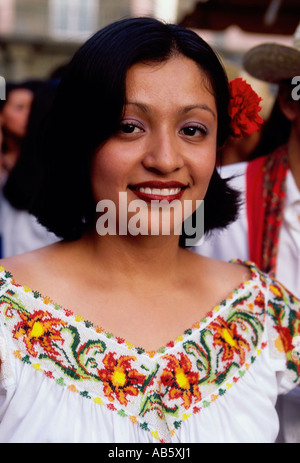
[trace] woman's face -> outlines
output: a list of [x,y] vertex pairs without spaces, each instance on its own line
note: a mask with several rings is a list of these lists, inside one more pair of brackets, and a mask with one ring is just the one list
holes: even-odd
[[204,199],[215,164],[217,128],[217,110],[214,96],[210,90],[205,74],[194,61],[179,54],[162,63],[137,63],[128,70],[126,82],[126,103],[119,131],[100,146],[95,155],[92,168],[92,184],[94,196],[97,203],[102,200],[111,200],[119,211],[119,193],[126,193],[127,207],[134,200],[143,200],[148,208],[146,212],[150,223],[151,214],[150,207],[152,200],[169,202],[176,200],[178,214],[174,220],[179,220],[181,225],[186,201],[193,204],[193,212],[196,207],[196,200]]
[[3,108],[0,119],[3,127],[10,133],[14,135],[19,138],[23,138],[25,136],[32,102],[33,98],[33,92],[27,89],[20,89],[11,90],[6,103]]

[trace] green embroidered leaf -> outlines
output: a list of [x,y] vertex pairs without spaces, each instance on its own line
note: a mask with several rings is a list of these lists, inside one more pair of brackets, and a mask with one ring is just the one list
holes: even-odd
[[203,403],[202,404],[204,408],[206,408],[210,406],[211,404],[211,403],[207,401],[203,401]]
[[64,379],[65,378],[61,377],[57,379],[56,382],[58,384],[61,386],[66,386],[65,381],[64,383]]
[[182,423],[182,421],[175,421],[174,424],[175,429],[179,429]]
[[147,423],[145,421],[144,423],[140,423],[140,426],[142,429],[150,432],[150,430]]

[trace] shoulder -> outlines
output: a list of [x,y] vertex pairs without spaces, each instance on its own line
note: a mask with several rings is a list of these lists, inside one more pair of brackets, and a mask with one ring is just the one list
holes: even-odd
[[38,283],[48,279],[51,273],[55,263],[58,243],[57,243],[32,251],[4,258],[0,260],[0,267],[11,274],[17,283],[23,285],[31,285],[34,287],[35,283]]
[[192,256],[190,256],[190,273],[196,281],[204,283],[203,284],[208,290],[214,292],[216,297],[220,301],[224,299],[243,283],[251,279],[251,269],[246,265],[241,262],[227,262],[197,254],[188,250]]

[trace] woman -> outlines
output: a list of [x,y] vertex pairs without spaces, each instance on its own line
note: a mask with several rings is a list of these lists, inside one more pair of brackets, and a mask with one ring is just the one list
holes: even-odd
[[[178,227],[185,215],[184,206],[192,204],[195,216],[197,202],[205,197],[205,231],[224,226],[235,218],[237,196],[215,172],[216,150],[225,143],[230,131],[228,82],[222,67],[212,49],[192,31],[144,18],[120,21],[98,32],[76,53],[63,78],[41,148],[44,158],[31,210],[45,226],[63,238],[61,242],[34,252],[2,261],[1,298],[1,367],[0,440],[34,442],[219,442],[274,441],[278,428],[274,407],[278,386],[294,387],[298,379],[297,349],[291,338],[298,333],[299,303],[278,284],[259,274],[253,266],[215,261],[192,253],[184,247],[184,234],[179,247]],[[142,234],[129,233],[138,199],[138,220],[143,226]],[[155,215],[152,203],[165,199],[164,207]],[[112,219],[117,220],[111,234],[105,228]],[[289,341],[286,355],[282,350],[281,338]],[[97,226],[106,213],[107,221],[102,228]],[[161,232],[167,224],[170,233]],[[127,223],[119,232],[125,216]],[[277,382],[277,372],[284,373]],[[276,323],[280,313],[281,324]]]
[[27,126],[34,94],[40,85],[40,81],[31,80],[23,82],[8,84],[6,90],[6,100],[0,101],[0,124],[3,132],[2,149],[3,159],[2,166],[8,176],[16,163],[19,157],[23,141],[27,131]]
[[57,83],[50,81],[41,82],[35,93],[31,108],[27,126],[26,135],[23,140],[19,158],[9,175],[0,194],[0,233],[2,237],[2,257],[7,257],[27,252],[58,241],[58,238],[53,234],[47,232],[47,230],[38,223],[36,218],[27,212],[28,201],[30,202],[32,195],[31,187],[34,188],[34,183],[29,180],[34,176],[35,169],[39,161],[39,154],[36,146],[36,142],[42,122],[46,118],[51,106],[55,94]]

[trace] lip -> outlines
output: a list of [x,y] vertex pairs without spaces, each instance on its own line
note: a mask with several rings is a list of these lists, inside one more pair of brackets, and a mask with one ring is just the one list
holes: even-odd
[[[170,202],[181,198],[184,192],[187,187],[187,185],[177,181],[166,181],[166,182],[155,180],[153,181],[149,181],[141,182],[137,184],[130,185],[129,188],[137,197],[147,202],[150,202],[154,200],[160,201],[164,200]],[[150,191],[148,190],[162,190],[160,191]],[[169,192],[166,190],[170,190]]]

